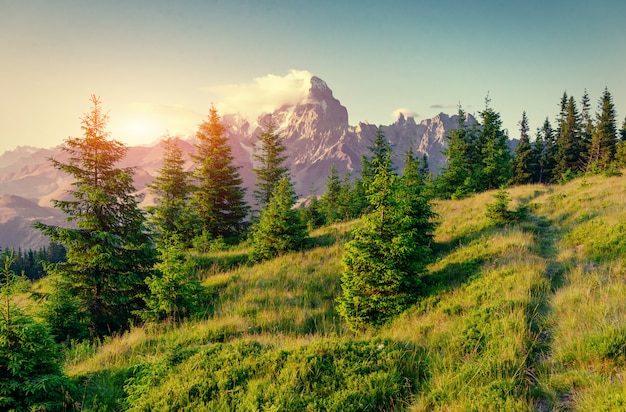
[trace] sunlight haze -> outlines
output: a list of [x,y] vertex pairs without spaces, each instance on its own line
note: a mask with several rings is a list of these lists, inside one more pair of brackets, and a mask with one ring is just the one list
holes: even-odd
[[0,153],[20,145],[47,147],[59,145],[69,136],[80,136],[80,117],[89,110],[89,95],[97,94],[110,117],[109,130],[113,138],[132,145],[152,143],[165,134],[192,136],[213,103],[221,115],[238,112],[252,120],[284,103],[295,103],[307,93],[311,74],[322,78],[348,111],[350,124],[366,121],[376,124],[391,124],[400,112],[419,121],[442,112],[455,114],[459,103],[470,114],[482,110],[487,93],[512,138],[519,136],[518,125],[523,110],[527,111],[532,133],[547,117],[554,120],[564,90],[578,101],[587,89],[594,112],[605,86],[613,96],[620,125],[626,114],[626,47],[625,2],[614,0],[586,1],[520,2],[402,1],[390,3],[379,1],[191,1],[181,2],[151,1],[0,1],[1,52],[3,67],[0,83]]

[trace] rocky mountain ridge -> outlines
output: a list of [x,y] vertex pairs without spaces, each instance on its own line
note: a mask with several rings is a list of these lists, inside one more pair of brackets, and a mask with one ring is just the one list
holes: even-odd
[[[340,175],[359,173],[362,156],[368,154],[378,126],[360,121],[355,127],[349,124],[348,111],[333,94],[329,86],[320,78],[313,76],[308,95],[295,105],[285,105],[270,113],[261,115],[254,124],[238,115],[224,114],[222,119],[225,125],[235,161],[250,195],[256,182],[253,157],[256,136],[263,131],[262,126],[273,121],[286,146],[287,163],[290,169],[296,192],[300,196],[323,193],[331,165],[335,165]],[[23,146],[0,155],[0,195],[3,199],[10,194],[13,203],[17,196],[26,200],[30,208],[23,208],[16,214],[11,211],[11,202],[5,203],[2,213],[12,214],[11,228],[24,228],[23,239],[34,239],[27,231],[33,217],[43,213],[39,208],[46,210],[52,206],[52,199],[63,199],[72,185],[72,178],[53,168],[48,158],[52,157],[62,161],[66,155],[59,146],[51,149],[41,149]],[[431,119],[425,119],[418,123],[413,118],[402,115],[392,124],[379,126],[391,144],[396,170],[401,171],[404,166],[404,155],[410,146],[418,155],[427,154],[432,172],[436,172],[446,164],[442,152],[446,146],[445,135],[457,126],[457,116],[441,113]],[[163,147],[162,142],[151,146],[139,146],[129,147],[127,155],[121,163],[121,167],[136,166],[135,186],[142,198],[142,205],[154,204],[154,199],[145,187],[157,174],[162,163]],[[6,225],[10,222],[0,220],[0,247],[39,247],[36,241],[21,241],[18,229],[11,229],[11,236]],[[181,148],[188,158],[186,168],[193,168],[189,154],[193,152],[196,138],[193,136],[183,140]],[[469,114],[466,122],[476,122]]]

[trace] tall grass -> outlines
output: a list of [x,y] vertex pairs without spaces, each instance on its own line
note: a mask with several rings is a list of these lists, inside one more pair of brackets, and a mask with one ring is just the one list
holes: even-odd
[[358,335],[349,332],[336,312],[335,301],[340,292],[341,255],[353,221],[315,231],[308,249],[255,265],[248,259],[249,245],[193,256],[209,300],[202,315],[186,322],[134,328],[130,332],[95,343],[76,344],[68,350],[65,370],[82,388],[83,410],[380,410],[487,410],[625,410],[626,401],[626,264],[623,257],[626,250],[626,178],[596,176],[577,179],[560,186],[532,185],[507,189],[513,200],[510,209],[524,204],[530,212],[528,219],[496,228],[485,216],[486,204],[493,201],[492,192],[461,200],[436,202],[439,224],[435,234],[436,257],[423,277],[422,300],[383,328]]

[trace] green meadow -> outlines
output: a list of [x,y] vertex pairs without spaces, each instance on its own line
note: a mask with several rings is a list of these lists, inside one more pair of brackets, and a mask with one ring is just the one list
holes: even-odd
[[439,217],[433,247],[436,255],[423,278],[422,300],[385,326],[360,333],[351,332],[336,311],[336,300],[341,292],[342,253],[356,220],[314,230],[309,248],[257,264],[248,259],[252,248],[244,244],[231,249],[192,255],[204,288],[203,315],[185,321],[136,327],[126,333],[97,342],[71,344],[65,355],[64,371],[78,388],[73,402],[76,409],[99,411],[227,411],[405,411],[477,411],[626,410],[626,269],[623,256],[626,251],[626,177],[597,175],[576,179],[564,185],[531,185],[509,188],[511,211],[522,206],[529,211],[525,218],[506,224],[494,224],[485,213],[496,192],[487,192],[466,199],[438,201],[433,206]]

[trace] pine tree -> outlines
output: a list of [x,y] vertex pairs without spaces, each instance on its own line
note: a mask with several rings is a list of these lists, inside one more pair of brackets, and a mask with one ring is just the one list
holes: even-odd
[[520,124],[520,138],[519,143],[515,150],[515,156],[512,162],[513,166],[512,175],[512,183],[517,185],[522,184],[527,184],[532,182],[534,173],[538,166],[528,133],[529,129],[527,116],[524,110]]
[[361,167],[360,174],[351,184],[349,176],[345,176],[343,182],[344,192],[343,190],[344,198],[345,199],[341,202],[346,205],[347,216],[343,219],[355,218],[360,216],[369,209],[369,203],[366,196],[366,182],[370,182],[372,175],[370,162],[366,156],[361,156]]
[[405,224],[405,230],[409,232],[413,231],[415,235],[414,240],[414,245],[418,248],[423,248],[419,252],[421,260],[427,261],[432,252],[430,248],[433,240],[433,235],[436,225],[433,220],[436,216],[431,207],[429,202],[428,171],[427,159],[425,155],[418,161],[410,148],[406,153],[405,160],[405,168],[400,181],[401,186],[399,191],[400,205],[403,210],[400,212],[406,217]]
[[180,139],[167,136],[162,143],[164,148],[163,159],[163,164],[153,182],[147,186],[156,197],[157,206],[149,207],[150,221],[155,227],[161,241],[170,241],[175,240],[189,246],[196,228],[193,221],[192,214],[189,209],[189,204],[192,188],[190,181],[191,173],[184,170],[185,162],[182,151],[179,146]]
[[581,102],[581,116],[580,114],[581,122],[580,147],[580,157],[581,161],[584,165],[588,165],[592,141],[593,134],[595,126],[591,114],[591,110],[590,99],[587,90],[585,89]]
[[459,106],[457,117],[457,128],[450,131],[446,138],[448,144],[444,152],[447,157],[447,164],[437,179],[435,183],[438,195],[443,198],[461,198],[475,192],[478,168],[478,161],[475,130],[472,128],[468,128],[465,122],[466,115],[462,108]]
[[320,201],[316,195],[311,194],[305,203],[298,208],[299,213],[301,221],[305,224],[309,232],[325,224],[325,217],[321,210]]
[[286,150],[281,138],[276,132],[276,126],[271,117],[264,126],[266,130],[259,135],[256,147],[256,151],[252,156],[259,166],[252,169],[257,177],[256,189],[253,193],[257,203],[257,207],[261,209],[268,204],[276,187],[281,180],[288,177],[288,168],[283,165],[287,157],[283,154]]
[[553,180],[563,179],[567,174],[574,174],[580,171],[582,163],[580,139],[581,133],[581,125],[580,116],[574,99],[571,95],[568,99],[566,92],[564,94],[561,100],[561,110],[558,120],[558,127],[556,141],[557,145],[555,171]]
[[420,275],[425,268],[424,256],[427,252],[424,237],[418,228],[424,220],[413,215],[407,216],[413,196],[401,194],[401,186],[399,177],[392,171],[390,154],[386,154],[382,162],[377,159],[372,160],[373,177],[367,189],[368,197],[372,210],[362,217],[361,225],[353,230],[353,239],[347,244],[343,259],[344,269],[341,279],[343,293],[338,300],[338,310],[351,329],[358,330],[373,326],[379,326],[398,314],[416,301],[419,295]]
[[295,204],[295,194],[288,178],[284,177],[277,184],[268,204],[261,212],[259,220],[252,228],[253,259],[258,261],[272,258],[286,252],[300,249],[308,236],[305,225],[301,220],[298,211],[293,208]]
[[62,350],[55,342],[47,326],[36,321],[25,309],[18,307],[14,302],[16,293],[24,293],[28,288],[28,282],[22,276],[18,276],[10,269],[15,255],[12,252],[3,256],[2,268],[0,266],[0,294],[3,306],[0,317],[0,389],[0,411],[47,411],[66,410],[71,400],[72,384],[61,371]]
[[51,291],[40,294],[40,302],[38,314],[45,322],[49,327],[52,334],[57,343],[69,344],[73,341],[78,342],[85,340],[89,338],[89,326],[90,318],[89,314],[79,298],[73,294],[71,286],[67,280],[57,275],[51,275],[46,279]]
[[482,121],[482,126],[479,132],[477,140],[477,147],[480,148],[480,162],[475,163],[480,165],[480,169],[478,173],[479,178],[477,181],[476,191],[483,191],[498,188],[509,183],[511,176],[511,157],[507,142],[508,138],[506,134],[502,129],[502,123],[499,114],[490,107],[490,101],[487,96],[485,109],[480,114]]
[[329,224],[337,222],[344,218],[344,207],[341,203],[342,184],[334,164],[332,164],[326,182],[326,192],[321,196],[320,203],[320,207],[325,218],[325,222]]
[[347,220],[360,217],[364,211],[368,208],[369,204],[365,194],[365,187],[362,178],[359,177],[351,181],[351,176],[349,172],[346,172],[341,182],[341,187],[342,189],[339,196],[339,205],[342,207],[340,213],[341,220],[347,221]]
[[54,205],[65,213],[68,221],[74,222],[77,228],[64,228],[38,223],[34,225],[53,241],[64,245],[67,250],[67,262],[51,265],[51,272],[67,280],[75,294],[88,309],[94,332],[99,335],[123,329],[129,326],[133,311],[144,307],[140,295],[145,289],[144,279],[150,272],[154,262],[152,240],[145,229],[145,217],[134,194],[133,179],[134,168],[115,168],[116,164],[126,155],[127,147],[118,141],[108,139],[109,133],[105,130],[108,116],[101,111],[99,98],[92,96],[93,109],[82,118],[83,137],[67,138],[64,149],[70,156],[67,164],[51,158],[54,167],[75,177],[74,189],[69,191],[73,200],[55,200]]
[[[374,174],[374,163],[381,164],[388,155],[391,155],[391,148],[381,129],[377,128],[374,141],[372,143],[368,148],[369,156],[362,156],[361,174],[360,181],[363,188],[369,187]],[[367,211],[370,205],[367,201],[367,196],[363,196],[362,211]]]
[[537,168],[534,177],[534,181],[540,183],[548,183],[553,181],[553,175],[556,162],[556,153],[557,147],[554,132],[548,118],[546,118],[542,126],[537,129],[535,142],[533,147],[534,155],[537,160]]
[[620,140],[617,144],[616,147],[615,164],[617,168],[626,168],[626,117],[623,122],[622,127],[620,131],[620,136],[621,136]]
[[155,272],[145,280],[149,290],[144,299],[146,303],[146,309],[143,315],[144,319],[151,321],[167,320],[177,322],[188,316],[192,315],[196,310],[199,304],[202,287],[195,271],[193,263],[189,261],[187,255],[178,243],[165,243],[159,246],[159,261],[155,266]]
[[616,113],[610,92],[606,87],[600,100],[597,115],[597,123],[593,134],[588,165],[588,170],[608,170],[615,157],[618,134],[616,123]]
[[196,165],[195,173],[196,185],[192,198],[192,202],[198,215],[203,234],[214,239],[219,237],[232,238],[241,235],[244,228],[243,222],[248,212],[248,208],[244,200],[245,191],[242,186],[243,182],[238,171],[239,167],[233,165],[233,158],[227,137],[225,135],[225,128],[221,121],[216,109],[212,107],[209,112],[208,120],[200,124],[197,134],[198,142],[195,146],[197,152],[191,157]]

